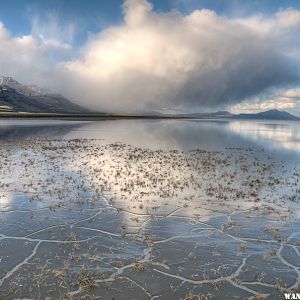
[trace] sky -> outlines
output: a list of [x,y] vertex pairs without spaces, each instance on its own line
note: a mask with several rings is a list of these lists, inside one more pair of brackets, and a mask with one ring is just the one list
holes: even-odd
[[34,84],[62,94],[74,102],[98,111],[131,113],[155,111],[166,112],[194,112],[224,110],[235,112],[254,112],[276,108],[300,115],[300,0],[294,0],[150,0],[105,0],[101,1],[91,0],[12,0],[8,1],[0,0],[0,75],[10,76],[25,84]]

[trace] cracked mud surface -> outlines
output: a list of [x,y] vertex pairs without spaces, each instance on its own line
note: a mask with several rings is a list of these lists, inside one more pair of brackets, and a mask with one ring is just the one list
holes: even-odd
[[0,268],[0,299],[236,299],[281,299],[285,291],[299,291],[300,281],[300,240],[299,187],[300,171],[296,164],[276,159],[259,147],[235,147],[212,150],[192,149],[156,149],[120,142],[109,143],[105,140],[92,138],[46,139],[37,137],[27,140],[3,140],[0,146]]

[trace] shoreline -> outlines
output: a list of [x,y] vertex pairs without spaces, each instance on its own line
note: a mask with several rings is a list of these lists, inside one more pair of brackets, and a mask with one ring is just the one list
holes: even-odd
[[111,114],[68,114],[46,113],[0,113],[0,119],[16,119],[21,118],[21,119],[25,118],[32,119],[56,119],[89,120],[113,119],[205,119],[229,119],[227,118],[203,117],[187,116],[157,115],[133,115]]
[[267,118],[266,119],[254,118],[230,118],[226,117],[192,116],[152,115],[132,115],[110,114],[68,114],[46,113],[0,113],[0,120],[19,119],[23,119],[34,120],[38,119],[59,120],[82,121],[90,121],[113,120],[125,119],[132,120],[136,119],[155,120],[205,120],[228,121],[281,121],[299,121],[297,120],[271,119]]

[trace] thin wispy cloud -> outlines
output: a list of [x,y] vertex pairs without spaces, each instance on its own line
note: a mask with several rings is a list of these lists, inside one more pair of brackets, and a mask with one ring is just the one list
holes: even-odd
[[75,25],[72,23],[66,23],[59,19],[58,14],[54,11],[52,12],[48,12],[42,15],[35,15],[31,16],[31,29],[32,27],[31,33],[32,37],[37,40],[46,47],[58,47],[63,49],[67,49],[72,48],[75,32]]

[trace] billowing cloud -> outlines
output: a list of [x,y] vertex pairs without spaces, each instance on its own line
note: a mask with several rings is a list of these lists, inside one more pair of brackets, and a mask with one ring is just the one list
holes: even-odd
[[[26,47],[19,46],[21,42],[11,37],[5,37],[12,46],[28,54],[28,66],[37,58],[46,71],[41,76],[40,83],[63,93],[77,102],[98,110],[122,112],[135,112],[152,110],[171,109],[198,110],[219,108],[236,104],[246,99],[250,99],[268,90],[298,83],[300,70],[292,63],[298,58],[299,49],[298,40],[285,38],[300,32],[299,11],[291,9],[279,12],[271,17],[258,16],[242,19],[233,19],[218,15],[210,10],[196,10],[187,16],[177,12],[161,13],[154,12],[150,3],[145,0],[126,0],[123,5],[124,19],[122,24],[110,27],[99,33],[91,36],[76,59],[61,60],[55,65],[47,63],[44,47],[50,44],[42,38],[41,42],[33,36],[41,36],[36,33],[32,36],[20,38],[29,39]],[[0,68],[4,60],[0,57]],[[56,48],[59,46],[49,43]]]
[[[213,12],[208,10],[195,11],[189,15],[183,16],[175,12],[161,14],[153,12],[149,2],[142,0],[127,0],[124,4],[124,23],[120,26],[109,28],[92,38],[86,47],[84,55],[81,59],[60,64],[61,78],[69,78],[76,83],[77,90],[72,87],[68,92],[73,98],[77,95],[83,99],[88,97],[90,105],[98,109],[115,110],[154,110],[163,108],[182,107],[189,109],[199,109],[217,107],[238,102],[261,92],[268,88],[293,83],[298,79],[297,75],[288,58],[274,47],[275,41],[267,39],[259,34],[249,24],[243,24],[238,20],[231,20],[217,15]],[[282,25],[287,26],[282,20],[278,27]]]
[[54,14],[48,14],[43,21],[36,17],[32,17],[32,29],[31,33],[27,35],[14,37],[5,26],[4,24],[0,22],[0,75],[11,76],[24,83],[30,84],[34,83],[44,85],[52,79],[55,73],[55,65],[63,59],[67,59],[74,54],[71,43],[72,43],[73,29],[71,25],[65,26],[63,30]]
[[288,29],[299,28],[300,24],[300,11],[292,8],[287,9],[278,11],[276,14],[270,17],[265,17],[262,15],[254,15],[254,16],[238,20],[236,20],[260,34],[266,35],[275,35],[284,32]]
[[[30,35],[26,36],[18,37],[12,37],[9,32],[1,22],[0,25],[0,73],[4,74],[14,75],[18,75],[22,80],[22,73],[28,72],[28,74],[35,71],[35,66],[31,64],[39,55],[39,51],[35,41]],[[20,73],[20,68],[22,70]]]

